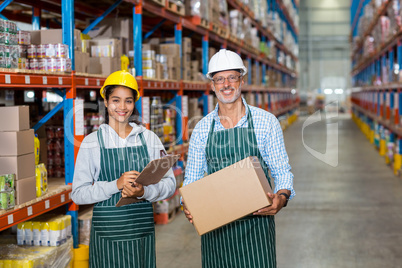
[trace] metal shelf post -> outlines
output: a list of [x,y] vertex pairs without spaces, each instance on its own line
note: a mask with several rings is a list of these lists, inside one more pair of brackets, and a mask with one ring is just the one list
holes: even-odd
[[206,75],[208,72],[209,51],[209,39],[208,32],[207,34],[203,36],[202,43],[202,70],[204,75]]
[[41,9],[38,7],[32,7],[32,30],[39,30],[41,29],[41,25],[40,21],[41,17]]
[[[72,184],[74,171],[75,157],[74,145],[75,141],[74,114],[74,100],[76,96],[75,79],[74,48],[74,0],[62,0],[62,16],[63,38],[63,43],[69,46],[69,56],[72,62],[72,81],[73,79],[72,87],[67,91],[64,103],[64,131],[65,161],[65,176],[66,184]],[[72,231],[74,243],[74,247],[78,247],[78,206],[68,206],[68,210],[67,214],[71,215],[72,225]]]
[[142,77],[143,74],[142,69],[142,5],[140,2],[138,5],[134,5],[133,10],[133,29],[134,57],[134,65],[136,72],[136,76],[138,76]]

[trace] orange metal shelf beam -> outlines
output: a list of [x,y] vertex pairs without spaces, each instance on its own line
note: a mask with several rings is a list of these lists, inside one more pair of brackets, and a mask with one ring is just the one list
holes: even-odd
[[0,215],[0,232],[12,226],[35,217],[52,210],[56,208],[69,203],[72,202],[71,197],[71,189],[58,193],[43,200],[32,204],[25,207],[13,210],[4,214]]

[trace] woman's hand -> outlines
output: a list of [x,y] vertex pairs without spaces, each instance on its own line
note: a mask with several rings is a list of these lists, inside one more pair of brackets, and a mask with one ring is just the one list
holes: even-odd
[[125,185],[122,192],[122,197],[142,197],[144,194],[144,190],[143,185],[136,182],[134,182],[131,184]]
[[140,173],[137,171],[128,171],[124,173],[123,172],[121,176],[117,181],[117,186],[119,190],[123,190],[124,186],[129,185],[130,187],[132,183],[134,183]]

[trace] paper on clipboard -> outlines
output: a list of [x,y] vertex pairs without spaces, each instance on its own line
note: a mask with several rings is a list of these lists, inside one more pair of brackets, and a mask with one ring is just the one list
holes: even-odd
[[[148,186],[149,185],[158,183],[169,170],[176,162],[180,157],[180,155],[168,155],[158,159],[152,160],[143,170],[137,178],[136,181],[144,186]],[[143,201],[142,199],[138,199],[134,197],[129,197],[123,198],[122,196],[116,205],[117,207],[141,201]]]

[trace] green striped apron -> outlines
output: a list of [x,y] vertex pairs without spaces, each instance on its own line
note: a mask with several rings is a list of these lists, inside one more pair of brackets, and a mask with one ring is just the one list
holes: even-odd
[[[236,268],[234,267],[271,268],[276,267],[275,224],[273,216],[255,216],[250,215],[205,234],[201,237],[202,263],[202,268]],[[259,160],[267,178],[270,182],[267,165],[263,159],[257,145],[257,140],[255,135],[251,111],[249,110],[247,118],[248,124],[248,128],[233,128],[220,131],[214,132],[215,120],[211,124],[206,147],[206,156],[209,175],[216,172],[245,158],[251,156],[256,156]],[[238,193],[241,195],[241,188]]]
[[[155,242],[155,233],[153,213],[153,208],[151,203],[147,201],[140,202],[119,207],[114,207],[120,198],[121,194],[119,191],[109,199],[95,204],[93,212],[90,241],[90,257],[89,262],[91,268],[140,267],[147,268],[152,267],[156,267]],[[105,148],[101,129],[98,132],[98,139],[100,146],[101,162],[100,173],[98,181],[113,181],[120,177],[123,172],[134,170],[141,172],[150,160],[145,140],[142,133],[138,134],[143,145],[138,146],[119,148]]]

